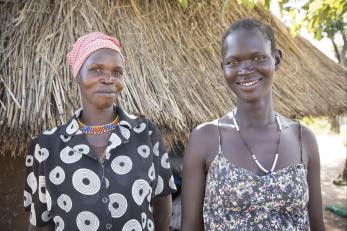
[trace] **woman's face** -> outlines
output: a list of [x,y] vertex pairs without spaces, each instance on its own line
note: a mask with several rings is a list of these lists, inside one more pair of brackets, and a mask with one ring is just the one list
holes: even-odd
[[273,53],[271,50],[271,45],[270,40],[266,39],[264,35],[257,28],[252,30],[244,30],[234,31],[225,38],[223,46],[223,59],[222,64],[224,75],[228,85],[238,98],[249,102],[256,101],[266,96],[271,95],[271,90],[275,66],[275,59],[279,52],[277,51]]
[[108,49],[99,49],[90,55],[86,60],[82,66],[79,73],[78,77],[81,94],[84,107],[90,105],[100,109],[106,108],[112,106],[115,101],[116,103],[117,95],[121,92],[125,85],[124,80],[124,65],[123,60],[120,54],[114,50]]

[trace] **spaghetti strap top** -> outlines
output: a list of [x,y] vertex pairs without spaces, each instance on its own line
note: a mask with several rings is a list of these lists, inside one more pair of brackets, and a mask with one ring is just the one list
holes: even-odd
[[306,231],[310,229],[307,207],[309,197],[308,188],[306,177],[306,171],[303,163],[302,138],[301,126],[299,123],[299,133],[300,159],[301,163],[276,171],[269,175],[259,176],[251,171],[237,166],[230,162],[222,153],[221,136],[220,126],[218,120],[218,152],[210,167],[207,175],[203,211],[203,217],[205,230],[217,230],[221,231],[232,230],[271,230]]

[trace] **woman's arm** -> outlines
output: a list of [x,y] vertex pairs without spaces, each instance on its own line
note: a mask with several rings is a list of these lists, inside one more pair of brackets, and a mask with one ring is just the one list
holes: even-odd
[[305,149],[308,156],[308,164],[307,169],[308,167],[307,179],[309,190],[309,195],[308,210],[311,230],[323,231],[325,230],[324,225],[322,207],[321,185],[320,182],[320,160],[318,147],[316,139],[314,134],[307,128],[303,127],[303,148]]
[[203,132],[194,129],[190,136],[188,144],[184,154],[183,176],[182,193],[182,231],[195,231],[204,230],[203,219],[203,203],[205,187],[206,176],[205,169],[205,156],[208,139],[206,139],[206,135],[202,134]]
[[168,231],[171,219],[172,203],[172,199],[171,194],[169,195],[153,199],[153,215],[154,219],[155,229],[156,230]]

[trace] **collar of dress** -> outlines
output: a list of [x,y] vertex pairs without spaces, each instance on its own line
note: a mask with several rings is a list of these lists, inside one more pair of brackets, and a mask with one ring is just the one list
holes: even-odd
[[[140,125],[140,124],[142,120],[138,117],[132,114],[129,114],[125,111],[119,106],[117,105],[118,106],[114,106],[114,111],[118,113],[120,121],[119,124],[119,129],[116,129],[121,131],[125,128],[126,129],[132,129]],[[61,130],[60,134],[64,136],[71,136],[78,135],[82,134],[78,124],[77,119],[80,115],[83,109],[84,108],[81,108],[76,111],[75,111],[74,115],[70,118],[68,122],[64,124]]]

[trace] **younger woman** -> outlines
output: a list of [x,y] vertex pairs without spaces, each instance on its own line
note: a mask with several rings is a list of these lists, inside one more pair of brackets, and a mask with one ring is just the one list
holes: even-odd
[[217,120],[203,124],[194,129],[190,137],[189,143],[185,151],[183,177],[183,218],[182,225],[183,231],[212,230],[324,230],[322,214],[322,204],[320,184],[320,160],[315,136],[309,129],[281,115],[274,110],[272,98],[272,87],[275,73],[281,64],[282,52],[276,47],[273,29],[259,21],[251,19],[244,19],[233,23],[222,38],[222,60],[221,65],[226,82],[237,98],[236,107],[230,112]]

